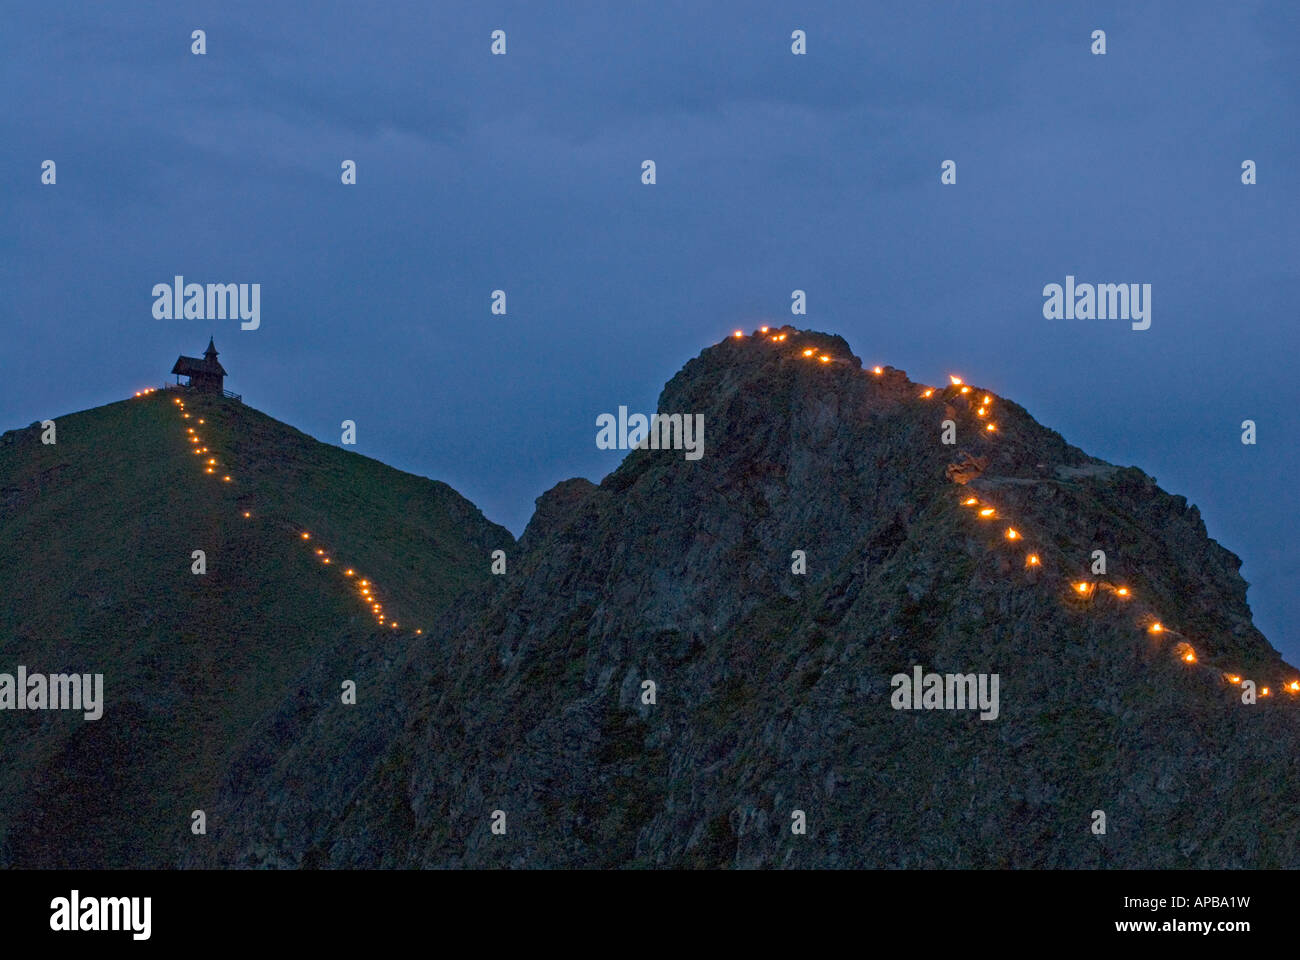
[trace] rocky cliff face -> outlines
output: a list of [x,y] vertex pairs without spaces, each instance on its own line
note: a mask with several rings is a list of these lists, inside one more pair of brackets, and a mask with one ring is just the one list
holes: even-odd
[[[348,738],[322,734],[338,721],[336,705],[312,694],[265,721],[268,730],[296,716],[293,753],[237,765],[223,795],[224,827],[189,863],[292,866],[735,867],[1298,867],[1299,697],[1283,687],[1298,677],[1252,626],[1237,558],[1209,539],[1197,511],[1137,470],[1090,459],[1011,401],[962,384],[925,387],[892,368],[865,370],[840,337],[786,328],[724,340],[688,363],[663,389],[659,412],[704,414],[705,455],[691,462],[680,451],[636,450],[599,485],[571,479],[545,494],[507,566],[418,644],[359,653],[375,695],[358,707]],[[981,720],[977,710],[894,710],[892,678],[918,667],[943,674],[998,674],[998,717]],[[1249,706],[1233,676],[1271,689]],[[505,813],[505,835],[491,831],[493,811]],[[1106,552],[1106,573],[1094,573],[1094,550]]]

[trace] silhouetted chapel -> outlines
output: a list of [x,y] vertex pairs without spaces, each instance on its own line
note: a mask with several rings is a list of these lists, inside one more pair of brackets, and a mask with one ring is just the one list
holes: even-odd
[[189,378],[188,385],[196,391],[222,394],[224,389],[224,379],[226,372],[217,359],[218,353],[211,337],[202,359],[180,355],[171,372],[177,375],[177,383],[182,375]]

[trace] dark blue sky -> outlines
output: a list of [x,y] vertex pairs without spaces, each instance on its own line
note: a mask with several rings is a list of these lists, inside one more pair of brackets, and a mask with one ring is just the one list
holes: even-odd
[[[4,290],[0,424],[7,428],[114,400],[164,378],[178,352],[199,353],[213,332],[234,388],[252,405],[334,444],[343,418],[357,421],[360,453],[448,482],[517,533],[540,492],[567,476],[603,477],[622,454],[595,449],[595,417],[620,405],[651,411],[663,382],[702,348],[736,327],[788,321],[791,289],[809,292],[808,327],[842,333],[867,363],[891,363],[930,383],[953,371],[1015,400],[1090,454],[1142,468],[1201,508],[1211,535],[1243,558],[1257,624],[1292,662],[1300,661],[1300,592],[1296,591],[1297,345],[1300,4],[1274,3],[607,4],[249,3],[10,5],[0,37],[0,289]],[[1045,321],[1041,289],[1070,273],[1083,280],[1153,284],[1152,328],[1134,333],[1125,321]],[[179,273],[196,282],[261,282],[262,328],[242,333],[236,321],[154,320],[150,289]],[[492,289],[508,291],[508,316],[489,314]],[[489,56],[489,34],[507,30],[508,55]],[[792,29],[808,31],[808,56],[790,55]],[[957,186],[939,185],[942,160],[958,162]],[[1090,32],[1107,30],[1107,56],[1090,55]],[[339,184],[343,159],[358,162],[357,186]],[[1257,421],[1259,444],[1241,445],[1240,422]],[[58,162],[58,185],[39,184],[43,160]],[[193,29],[207,31],[207,56],[190,55]],[[1257,161],[1259,185],[1240,184],[1244,159]],[[642,160],[658,163],[657,185],[640,184]]]

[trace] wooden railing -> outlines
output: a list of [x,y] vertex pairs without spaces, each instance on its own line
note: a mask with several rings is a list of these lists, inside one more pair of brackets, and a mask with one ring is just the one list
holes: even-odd
[[[176,390],[187,391],[193,389],[190,385],[186,384],[170,383],[165,382],[160,389],[167,390]],[[223,389],[222,394],[225,398],[231,399],[242,404],[242,395]]]

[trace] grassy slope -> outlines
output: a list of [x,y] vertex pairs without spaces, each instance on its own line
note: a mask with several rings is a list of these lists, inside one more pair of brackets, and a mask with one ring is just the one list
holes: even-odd
[[[513,541],[450,488],[320,443],[245,406],[225,400],[186,398],[191,420],[183,420],[170,395],[155,394],[59,418],[57,445],[42,445],[33,430],[0,447],[0,624],[0,672],[14,672],[20,662],[34,672],[104,673],[106,715],[96,723],[56,711],[0,712],[0,832],[6,836],[0,862],[23,866],[167,864],[188,834],[189,813],[209,802],[230,757],[244,748],[251,725],[282,700],[319,650],[380,630],[341,572],[349,564],[376,583],[387,610],[407,628],[430,627],[456,594],[487,571],[487,552]],[[184,431],[194,424],[220,465],[215,476],[204,475]],[[208,574],[191,574],[191,550],[206,550]],[[311,547],[329,548],[336,562],[325,567]],[[314,534],[309,547],[298,535],[305,528]],[[337,685],[318,694],[337,699]]]

